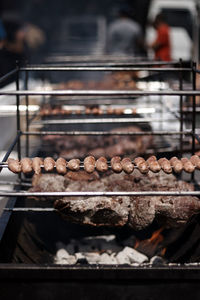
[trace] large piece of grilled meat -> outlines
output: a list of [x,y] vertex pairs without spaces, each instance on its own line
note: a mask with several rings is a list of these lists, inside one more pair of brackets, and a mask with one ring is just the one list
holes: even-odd
[[[200,212],[200,202],[197,197],[187,196],[147,196],[123,197],[119,196],[117,197],[73,197],[68,197],[53,199],[55,208],[64,219],[81,224],[85,224],[95,226],[122,226],[127,224],[136,230],[143,229],[152,223],[154,219],[166,226],[178,226],[187,222],[191,216]],[[168,175],[162,172],[155,174],[150,172],[146,175],[140,174],[136,169],[132,175],[128,175],[122,172],[121,174],[113,174],[100,178],[96,172],[90,175],[83,171],[75,172],[68,172],[65,177],[52,174],[44,174],[36,177],[33,183],[32,191],[125,191],[191,191],[194,189],[193,185],[187,183],[176,179],[172,174]]]

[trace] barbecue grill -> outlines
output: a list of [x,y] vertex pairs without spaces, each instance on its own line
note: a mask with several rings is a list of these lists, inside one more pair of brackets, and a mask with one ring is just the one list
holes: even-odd
[[[187,195],[200,196],[198,181],[192,172],[190,180],[196,187],[196,191],[159,191],[85,192],[81,191],[71,192],[31,192],[26,190],[27,178],[19,175],[18,181],[14,183],[15,189],[11,191],[0,190],[0,196],[8,197],[8,201],[1,217],[0,236],[1,240],[0,247],[0,262],[1,294],[5,300],[13,296],[24,300],[27,296],[32,299],[39,298],[53,299],[57,297],[68,297],[86,299],[115,297],[117,299],[129,299],[133,298],[154,299],[174,297],[178,299],[185,299],[192,296],[199,297],[198,287],[200,279],[200,269],[199,264],[159,264],[155,266],[144,264],[140,266],[114,265],[88,265],[83,262],[73,265],[56,265],[52,263],[52,257],[51,253],[57,236],[61,239],[66,235],[66,227],[70,235],[76,231],[75,237],[85,236],[87,231],[94,236],[108,231],[104,229],[81,229],[81,226],[71,224],[61,220],[55,213],[53,208],[35,204],[32,200],[25,198],[32,196],[66,197],[106,196],[125,196],[129,195],[140,196],[154,196],[163,195],[180,196]],[[17,133],[0,165],[1,169],[9,167],[6,162],[15,147],[20,161],[22,154],[22,138],[25,137],[25,156],[30,156],[30,137],[51,135],[70,136],[88,135],[95,136],[108,136],[112,134],[109,130],[82,130],[82,126],[77,130],[68,130],[66,125],[85,124],[94,124],[133,123],[147,123],[161,120],[153,118],[142,118],[111,116],[93,118],[85,116],[79,119],[73,115],[65,120],[45,120],[33,124],[42,130],[33,132],[32,125],[36,116],[30,118],[28,109],[30,96],[50,96],[69,105],[72,98],[79,106],[85,97],[96,97],[97,101],[108,98],[114,103],[117,97],[126,97],[132,104],[138,96],[177,96],[179,110],[174,116],[179,120],[179,130],[152,130],[137,132],[117,132],[113,134],[121,136],[126,135],[150,135],[160,137],[179,137],[177,151],[181,157],[184,152],[190,152],[194,154],[198,146],[195,141],[200,141],[196,127],[196,96],[200,95],[200,91],[196,90],[196,76],[199,72],[193,62],[190,67],[183,67],[182,62],[164,63],[136,63],[127,63],[123,61],[120,66],[115,62],[91,65],[71,64],[64,66],[53,66],[49,65],[18,67],[14,70],[0,79],[0,83],[11,76],[16,75],[16,91],[0,91],[0,95],[16,96],[17,116]],[[127,71],[170,72],[179,76],[179,89],[174,90],[170,89],[157,91],[130,90],[28,90],[28,74],[33,71],[51,72],[62,71],[83,71],[87,72],[92,71],[96,72],[105,71]],[[185,96],[192,96],[192,124],[191,129],[184,129],[184,119],[183,100]],[[21,128],[19,106],[23,95],[27,104],[25,129]],[[192,85],[191,89],[184,90],[183,79],[184,73],[189,73],[192,79]],[[25,72],[25,90],[19,90],[19,77],[21,72]],[[186,149],[184,143],[186,137],[190,137],[191,143]],[[62,130],[53,130],[59,123],[63,125]],[[194,222],[195,226],[199,227],[198,216]],[[20,249],[20,241],[24,242],[24,249]],[[120,232],[118,237],[122,237],[124,233]],[[197,246],[195,256],[199,255]],[[31,224],[35,224],[35,229],[31,228]]]

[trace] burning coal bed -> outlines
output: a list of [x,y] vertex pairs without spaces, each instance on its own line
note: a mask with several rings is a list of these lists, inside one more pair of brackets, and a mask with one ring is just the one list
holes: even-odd
[[[124,242],[129,246],[120,246],[115,235],[102,235],[100,236],[91,236],[85,237],[79,240],[72,239],[68,245],[64,245],[63,243],[59,242],[57,244],[58,249],[54,261],[57,264],[66,264],[70,265],[75,264],[93,264],[124,265],[130,265],[136,267],[142,265],[162,265],[168,263],[160,256],[154,256],[151,258],[137,250],[132,247],[133,241],[133,236]],[[147,243],[151,244],[150,238]]]

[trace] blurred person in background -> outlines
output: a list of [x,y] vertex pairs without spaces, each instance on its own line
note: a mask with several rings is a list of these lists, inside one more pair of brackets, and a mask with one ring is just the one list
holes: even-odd
[[166,23],[162,14],[158,14],[155,19],[153,23],[153,26],[156,30],[156,37],[152,44],[149,47],[153,49],[154,53],[154,56],[155,60],[160,61],[170,61],[171,59],[171,54],[170,35],[170,28],[167,23]]
[[1,20],[0,18],[0,50],[4,47],[6,36],[6,32],[2,21]]
[[[19,16],[17,16],[14,14],[6,14],[3,19],[3,23],[0,23],[0,77],[11,71],[16,68],[16,65],[23,66],[26,62],[30,62],[31,57],[37,50],[45,41],[45,37],[42,30],[32,24],[22,22]],[[8,84],[15,80],[16,76],[14,75],[0,85],[0,87]]]
[[128,7],[124,6],[119,9],[118,18],[108,26],[107,43],[107,50],[108,54],[121,55],[125,55],[138,56],[143,54],[143,35],[142,30],[139,24],[135,21],[132,18]]
[[[25,41],[24,39],[25,37],[22,25],[18,20],[12,18],[10,19],[6,19],[2,21],[4,26],[5,34],[2,46],[0,50],[0,77],[11,71],[16,68],[17,61],[19,65],[23,65],[26,59]],[[16,76],[15,74],[8,79],[2,83],[0,84],[0,88],[1,87],[10,83],[15,80]]]

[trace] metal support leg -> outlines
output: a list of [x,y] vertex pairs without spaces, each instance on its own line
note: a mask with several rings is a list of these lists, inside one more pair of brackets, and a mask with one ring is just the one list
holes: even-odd
[[[25,98],[26,108],[26,131],[29,132],[29,97],[27,94]],[[29,157],[29,135],[26,135],[26,157]],[[25,90],[28,90],[28,71],[25,71]]]

